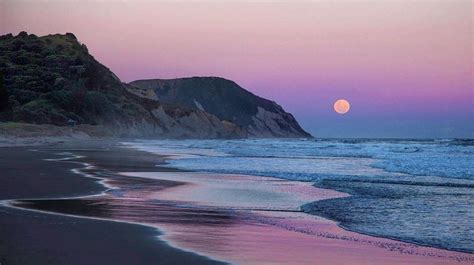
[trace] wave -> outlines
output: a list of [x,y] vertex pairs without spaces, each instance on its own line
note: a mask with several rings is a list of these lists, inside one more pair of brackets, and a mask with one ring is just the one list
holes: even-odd
[[440,183],[436,184],[424,182],[400,182],[381,180],[368,180],[323,180],[314,184],[319,187],[337,190],[351,194],[350,197],[325,200],[302,205],[302,209],[305,213],[321,216],[336,221],[344,228],[361,233],[395,239],[407,242],[465,252],[474,253],[474,224],[472,220],[474,216],[474,210],[471,206],[474,195],[474,186],[470,184],[453,183],[449,184]]
[[474,183],[461,183],[445,182],[421,181],[399,180],[390,180],[384,179],[386,180],[376,179],[364,179],[346,178],[343,177],[335,179],[324,179],[316,183],[315,185],[333,182],[338,181],[342,181],[346,183],[358,183],[375,184],[398,185],[416,186],[431,187],[440,187],[461,188],[465,188],[474,189]]
[[453,139],[447,144],[451,145],[468,146],[474,146],[474,139]]
[[421,152],[422,150],[421,148],[417,147],[402,147],[404,148],[395,149],[391,149],[390,152],[399,153],[412,153]]

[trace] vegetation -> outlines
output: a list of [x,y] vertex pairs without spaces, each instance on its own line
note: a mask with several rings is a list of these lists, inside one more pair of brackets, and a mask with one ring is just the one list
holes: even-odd
[[[50,35],[42,37],[22,32],[16,36],[9,34],[0,36],[0,72],[1,76],[0,95],[0,121],[20,121],[30,123],[45,124],[66,125],[69,119],[75,120],[80,124],[129,124],[149,114],[146,110],[138,105],[128,94],[125,87],[115,75],[89,55],[87,48],[84,44],[80,44],[72,33]],[[123,109],[124,105],[130,108]]]
[[3,79],[3,75],[0,75],[0,112],[5,111],[8,109],[8,98],[9,100],[8,94],[4,85]]

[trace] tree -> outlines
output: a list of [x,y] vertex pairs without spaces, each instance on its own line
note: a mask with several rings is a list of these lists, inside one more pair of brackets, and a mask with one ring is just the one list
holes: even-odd
[[70,102],[71,102],[71,108],[75,113],[79,113],[83,111],[84,103],[87,90],[84,85],[84,80],[80,79],[78,82],[73,85]]
[[9,97],[5,86],[4,85],[4,78],[3,74],[0,73],[0,112],[6,111],[9,107],[8,101],[9,103]]

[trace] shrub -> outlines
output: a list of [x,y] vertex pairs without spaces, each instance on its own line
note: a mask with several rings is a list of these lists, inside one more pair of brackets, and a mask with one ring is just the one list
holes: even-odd
[[7,33],[9,34],[1,35],[0,37],[0,41],[3,40],[8,40],[13,38],[13,34],[11,33]]
[[82,44],[81,47],[84,53],[88,53],[88,49],[86,45],[84,44]]
[[85,66],[81,65],[74,65],[69,67],[69,72],[70,70],[71,74],[76,75],[82,75],[86,70]]
[[38,94],[36,92],[29,90],[24,90],[18,89],[20,90],[14,90],[14,94],[15,98],[20,104],[24,104],[34,100],[38,98]]
[[0,112],[5,111],[9,108],[9,96],[6,89],[4,85],[4,79],[2,74],[0,74]]
[[109,109],[112,104],[108,98],[102,93],[97,91],[88,91],[85,97],[85,111],[90,112],[98,115],[103,114],[113,109]]
[[74,40],[78,39],[76,37],[73,33],[67,32],[65,35],[68,37],[73,39]]
[[63,51],[64,50],[64,46],[61,44],[57,44],[56,47],[56,51]]
[[30,102],[18,108],[14,112],[14,119],[32,123],[42,124],[45,123],[51,123],[57,125],[66,125],[68,118],[51,104],[51,102],[43,99],[38,99]]
[[66,110],[72,110],[72,92],[67,90],[56,90],[58,91],[54,91],[50,92],[46,98],[48,99],[54,104]]
[[21,31],[18,35],[18,37],[23,38],[28,37],[28,33],[25,31]]
[[33,44],[29,44],[24,47],[24,49],[30,52],[37,53],[41,52],[42,48],[40,44],[38,43],[31,43]]
[[25,44],[26,43],[22,40],[20,39],[16,39],[10,44],[9,49],[13,51],[17,51],[21,49]]

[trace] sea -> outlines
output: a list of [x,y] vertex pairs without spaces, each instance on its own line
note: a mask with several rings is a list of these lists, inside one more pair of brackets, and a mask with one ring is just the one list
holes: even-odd
[[285,179],[312,182],[315,186],[344,192],[352,195],[347,197],[311,202],[301,206],[301,211],[333,220],[345,229],[361,233],[429,246],[465,252],[474,253],[474,140],[452,139],[247,139],[243,140],[139,140],[127,143],[138,149],[159,154],[169,155],[172,159],[168,160],[169,166],[187,170],[275,177]]

